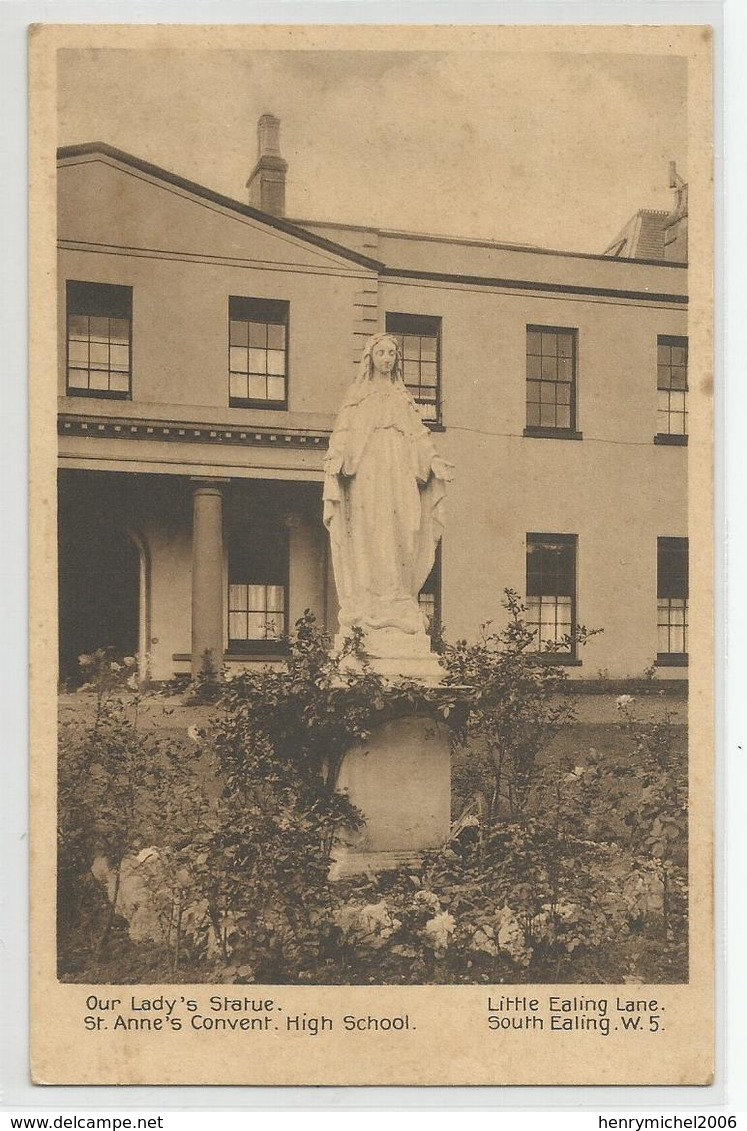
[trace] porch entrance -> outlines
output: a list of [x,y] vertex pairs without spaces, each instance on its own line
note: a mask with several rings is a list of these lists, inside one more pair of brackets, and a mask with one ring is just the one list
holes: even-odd
[[60,494],[59,527],[59,596],[60,680],[77,681],[81,675],[77,656],[110,646],[120,655],[137,655],[139,643],[140,554],[115,511],[113,515],[111,503],[84,492],[63,490]]

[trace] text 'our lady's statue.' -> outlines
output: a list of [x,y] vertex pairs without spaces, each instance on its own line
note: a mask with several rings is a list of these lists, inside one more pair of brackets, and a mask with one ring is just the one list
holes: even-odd
[[412,657],[429,654],[430,644],[417,597],[434,563],[436,547],[442,534],[445,484],[452,476],[452,466],[437,455],[434,443],[403,380],[400,352],[396,340],[388,334],[377,334],[366,343],[357,378],[346,394],[333,431],[325,464],[324,520],[330,534],[334,573],[340,606],[340,633],[359,625],[365,635],[365,652],[376,657]]

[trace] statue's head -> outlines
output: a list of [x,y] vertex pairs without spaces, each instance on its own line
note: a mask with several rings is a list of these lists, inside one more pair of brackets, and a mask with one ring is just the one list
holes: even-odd
[[366,343],[361,360],[358,377],[359,383],[371,379],[375,372],[389,374],[392,383],[402,379],[402,363],[399,345],[395,337],[388,333],[382,332],[371,337]]

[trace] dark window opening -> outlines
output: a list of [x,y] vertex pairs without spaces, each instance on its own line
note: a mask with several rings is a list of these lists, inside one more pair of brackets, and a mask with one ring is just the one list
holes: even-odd
[[661,662],[671,662],[673,658],[679,658],[683,664],[687,662],[688,648],[689,555],[688,539],[663,537],[657,540],[657,616],[658,650],[657,659]]
[[542,435],[553,434],[564,435],[574,433],[576,428],[576,371],[577,333],[576,329],[528,326],[526,333],[526,428],[528,434]]
[[228,651],[259,650],[278,646],[287,633],[289,555],[288,530],[267,525],[234,530],[229,537],[228,632]]
[[88,396],[115,399],[128,399],[131,393],[132,323],[132,287],[100,283],[68,281],[66,296],[66,348],[67,394],[75,396]]
[[441,423],[440,357],[441,321],[439,317],[393,313],[387,313],[386,318],[386,330],[397,340],[402,360],[403,380],[416,403],[425,423]]
[[287,403],[289,303],[283,301],[256,299],[231,296],[229,300],[229,402],[231,406],[268,407],[285,408]]
[[657,434],[661,436],[686,437],[688,429],[688,411],[687,404],[688,382],[688,338],[661,335],[657,339]]
[[577,539],[575,535],[529,533],[526,542],[526,593],[527,625],[535,634],[535,646],[538,651],[549,651],[560,656],[575,658],[576,652],[575,630],[576,618],[576,559]]

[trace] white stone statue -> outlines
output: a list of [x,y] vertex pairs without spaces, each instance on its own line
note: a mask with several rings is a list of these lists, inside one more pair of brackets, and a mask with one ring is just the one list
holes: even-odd
[[452,478],[453,467],[437,455],[433,440],[402,380],[402,365],[397,341],[385,332],[373,336],[366,344],[357,377],[346,394],[333,431],[325,464],[324,520],[330,535],[334,573],[340,606],[340,640],[356,625],[364,631],[364,649],[369,656],[393,659],[431,656],[424,615],[418,605],[418,595],[431,569],[442,532],[445,483]]

